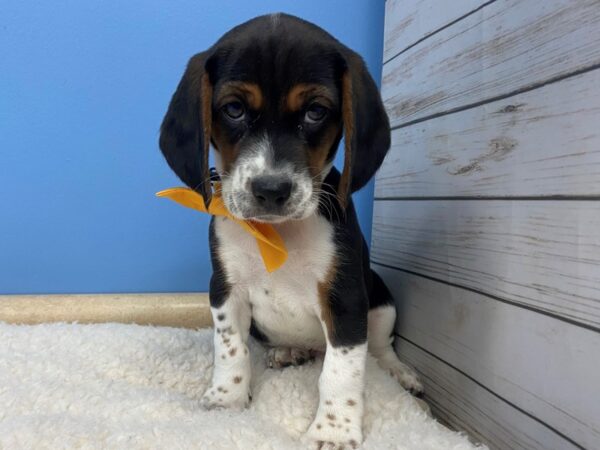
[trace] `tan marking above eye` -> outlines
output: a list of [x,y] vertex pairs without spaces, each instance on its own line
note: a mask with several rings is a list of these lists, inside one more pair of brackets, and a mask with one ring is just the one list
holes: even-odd
[[333,94],[327,86],[315,83],[299,83],[292,87],[288,92],[284,100],[284,108],[288,111],[294,112],[300,110],[305,106],[306,102],[312,99],[321,103],[325,106],[330,108],[334,106]]
[[241,97],[252,110],[260,110],[264,103],[262,91],[258,85],[254,83],[239,81],[228,81],[223,83],[219,88],[214,102],[220,107],[224,106],[228,101],[232,101],[236,98]]

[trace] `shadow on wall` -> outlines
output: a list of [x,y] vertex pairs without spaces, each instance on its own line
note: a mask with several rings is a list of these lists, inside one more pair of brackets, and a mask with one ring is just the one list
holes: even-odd
[[[396,338],[401,349],[406,343],[439,341],[441,335],[448,339],[438,345],[446,346],[463,355],[466,360],[473,358],[480,359],[476,356],[485,348],[494,349],[495,334],[505,330],[496,330],[495,324],[505,324],[495,316],[500,312],[492,307],[483,308],[479,305],[471,305],[456,296],[454,285],[461,285],[461,271],[450,256],[451,247],[468,259],[470,241],[474,238],[469,232],[458,226],[456,234],[442,238],[435,232],[441,227],[434,225],[454,220],[460,222],[459,216],[476,217],[477,205],[472,202],[463,203],[460,210],[451,202],[438,201],[418,202],[408,201],[396,206],[401,217],[403,208],[417,207],[421,210],[418,215],[406,214],[410,217],[419,217],[413,222],[401,220],[394,224],[393,243],[380,242],[377,246],[390,249],[386,261],[394,252],[398,267],[408,272],[396,272],[397,276],[393,281],[393,291],[397,307]],[[426,390],[439,388],[430,385],[436,381],[429,376],[434,368],[420,366],[424,361],[410,360],[404,355],[405,362],[415,366],[422,374]],[[498,264],[500,260],[491,253],[486,260],[486,272],[502,275],[511,268]],[[465,347],[464,342],[454,341],[453,337],[467,335],[473,338],[473,348]],[[434,400],[430,399],[434,414],[443,421],[446,414]],[[447,280],[446,284],[411,274],[426,274],[440,280]],[[475,398],[479,394],[474,390],[465,398]],[[473,383],[460,389],[476,389],[477,385]],[[449,307],[440,309],[440,302],[445,303]],[[386,253],[380,250],[378,257]],[[379,236],[385,234],[379,229]]]

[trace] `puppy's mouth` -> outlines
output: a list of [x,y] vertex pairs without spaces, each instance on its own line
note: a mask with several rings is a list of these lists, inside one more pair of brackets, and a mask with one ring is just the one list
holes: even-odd
[[301,195],[276,208],[265,208],[262,204],[258,203],[253,195],[243,191],[230,191],[224,188],[223,193],[224,205],[235,219],[246,220],[262,223],[268,223],[275,224],[304,219],[314,213],[317,205],[317,200],[313,201],[313,195],[309,194],[308,196]]
[[250,217],[245,220],[249,220],[257,222],[268,223],[280,223],[289,220],[289,216],[285,215],[263,214],[265,215],[258,215],[251,217]]
[[269,214],[258,215],[252,216],[245,220],[249,220],[261,223],[270,223],[274,224],[287,222],[290,221],[296,221],[303,220],[315,213],[317,204],[316,202],[313,204],[311,203],[300,208],[298,208],[294,211],[290,213],[285,215]]
[[225,206],[234,217],[240,220],[245,220],[263,223],[269,223],[273,224],[282,223],[295,220],[301,220],[311,215],[315,210],[308,205],[304,205],[301,207],[286,209],[285,212],[270,212],[261,211],[260,208],[256,208],[251,205],[247,207],[241,207],[233,205],[229,206],[227,201],[225,201]]

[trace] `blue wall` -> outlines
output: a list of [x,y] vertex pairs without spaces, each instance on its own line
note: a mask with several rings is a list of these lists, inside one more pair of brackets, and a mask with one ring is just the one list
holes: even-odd
[[[169,100],[189,57],[207,47],[234,25],[261,14],[277,11],[292,13],[319,24],[365,57],[377,80],[381,71],[384,0],[353,0],[189,1],[51,1],[20,0],[0,3],[0,261],[0,293],[146,292],[207,290],[210,273],[207,244],[208,217],[154,197],[154,191],[181,184],[168,168],[157,147],[158,129]],[[356,196],[362,225],[370,242],[372,185]]]

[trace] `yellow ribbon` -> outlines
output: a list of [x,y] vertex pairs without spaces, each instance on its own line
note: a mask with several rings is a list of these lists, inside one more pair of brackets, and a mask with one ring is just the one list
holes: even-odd
[[255,222],[248,220],[240,220],[231,215],[225,206],[218,190],[213,195],[207,210],[203,197],[192,189],[179,187],[167,189],[156,193],[156,196],[168,198],[183,206],[216,216],[220,216],[225,217],[237,223],[246,231],[255,237],[256,241],[266,269],[270,273],[281,267],[287,259],[287,250],[282,238],[272,225],[264,223]]

